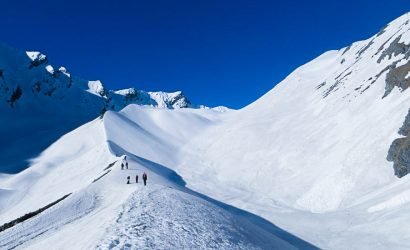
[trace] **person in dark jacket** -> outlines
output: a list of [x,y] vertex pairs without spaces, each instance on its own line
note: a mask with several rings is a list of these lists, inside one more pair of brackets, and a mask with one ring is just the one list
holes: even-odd
[[124,165],[125,164],[121,163],[121,170],[124,170]]
[[128,162],[126,162],[126,169],[128,169]]
[[127,179],[127,184],[130,184],[130,176],[128,176]]
[[143,176],[144,186],[146,186],[147,179],[147,175],[144,171]]
[[136,176],[136,182],[138,185],[138,178],[139,178],[137,174]]

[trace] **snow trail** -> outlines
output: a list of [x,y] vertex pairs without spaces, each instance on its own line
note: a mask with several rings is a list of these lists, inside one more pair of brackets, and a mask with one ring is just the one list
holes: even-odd
[[254,231],[250,231],[248,227],[238,226],[234,216],[212,204],[193,196],[174,189],[155,184],[144,187],[141,183],[138,188],[129,198],[114,223],[110,226],[104,239],[97,247],[97,249],[268,249],[274,246],[285,250],[290,247],[284,243],[280,244],[278,240],[273,238],[270,242],[261,240],[249,241],[250,235],[257,239]]

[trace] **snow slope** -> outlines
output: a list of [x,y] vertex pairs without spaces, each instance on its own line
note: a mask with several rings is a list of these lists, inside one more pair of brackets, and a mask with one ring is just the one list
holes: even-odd
[[53,142],[68,132],[89,121],[94,119],[102,114],[107,110],[120,110],[129,104],[147,105],[152,107],[176,109],[183,108],[207,108],[202,106],[193,105],[183,93],[179,91],[174,93],[158,92],[148,92],[132,88],[118,91],[107,90],[101,81],[89,81],[73,76],[63,67],[57,67],[50,64],[47,57],[39,52],[23,52],[0,43],[0,138],[7,143],[0,144],[0,173],[16,173],[28,167],[32,158],[36,157]]
[[[135,124],[125,116],[126,111],[119,113],[108,111],[103,121],[97,119],[77,129],[58,140],[39,157],[34,165],[18,174],[5,177],[1,184],[0,188],[12,193],[7,196],[0,196],[2,207],[0,214],[0,224],[9,221],[52,202],[66,194],[72,193],[68,198],[34,217],[0,233],[0,248],[19,248],[42,249],[51,246],[55,249],[129,249],[152,248],[158,249],[181,248],[276,249],[295,249],[300,246],[314,248],[310,244],[299,239],[257,216],[216,201],[186,188],[184,180],[173,171],[162,165],[143,158],[153,153],[148,148],[139,150],[147,152],[140,156],[128,153],[129,170],[121,170],[120,165],[123,161],[122,154],[130,143],[137,147],[137,142],[132,142],[133,137],[124,138],[120,135],[133,135],[137,138],[144,133],[147,139],[153,135]],[[210,117],[220,117],[220,112],[209,110],[181,110],[164,116],[166,120],[201,125],[208,123]],[[149,175],[148,185],[136,184],[134,178],[136,174],[142,175],[145,170]],[[134,105],[128,108],[141,109],[141,113],[154,114],[153,108],[142,108]],[[132,175],[132,183],[127,186],[125,178]],[[146,125],[152,125],[152,121],[144,120]],[[196,131],[192,130],[185,135],[191,135]],[[138,120],[138,111],[133,119]],[[160,116],[151,115],[152,120]],[[157,154],[165,153],[158,149]],[[174,138],[168,139],[170,145]],[[166,111],[157,109],[158,113]],[[158,138],[152,137],[152,142]]]
[[[57,247],[92,248],[206,248],[311,248],[315,246],[325,249],[408,249],[410,194],[409,170],[410,136],[410,99],[408,95],[410,63],[410,14],[405,14],[389,24],[373,37],[339,50],[329,51],[297,69],[267,94],[242,110],[223,113],[208,109],[158,109],[130,104],[119,112],[107,111],[102,121],[98,119],[64,136],[35,159],[31,167],[16,175],[3,175],[0,179],[0,224],[50,203],[69,193],[74,193],[66,199],[38,216],[0,233],[0,246],[41,249],[52,244]],[[146,170],[150,177],[148,187],[124,184],[127,175],[140,174]],[[120,171],[121,155],[129,156],[131,169]],[[127,91],[119,91],[119,95],[127,95]],[[64,220],[56,220],[67,213]],[[93,83],[93,89],[100,89]]]
[[[330,51],[297,69],[271,91],[251,105],[227,117],[220,125],[189,142],[181,153],[181,162],[174,168],[187,182],[189,187],[218,199],[262,216],[295,234],[325,249],[371,249],[380,248],[388,249],[409,248],[407,239],[410,232],[405,225],[409,222],[408,210],[408,177],[397,178],[391,162],[387,160],[393,141],[402,135],[397,134],[404,122],[410,106],[407,80],[403,79],[409,70],[410,14],[405,14],[385,27],[375,36],[337,51]],[[404,164],[406,160],[408,142],[404,141],[397,153]],[[200,177],[210,173],[213,177],[206,182],[197,182]]]

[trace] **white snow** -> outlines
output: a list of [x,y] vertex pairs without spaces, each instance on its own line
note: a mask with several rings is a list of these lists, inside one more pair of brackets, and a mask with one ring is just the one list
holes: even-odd
[[403,192],[399,194],[394,196],[388,200],[386,201],[371,207],[367,211],[371,213],[381,211],[383,210],[396,208],[404,205],[410,202],[410,192],[408,189],[407,191],[403,191]]
[[58,70],[62,73],[68,77],[71,77],[70,73],[68,71],[65,67],[61,66]]
[[[166,167],[132,154],[127,154],[129,170],[120,170],[123,148],[118,144],[122,139],[119,134],[130,134],[139,128],[124,125],[130,121],[115,118],[116,114],[109,111],[104,123],[98,119],[66,135],[45,151],[32,167],[14,176],[9,176],[1,185],[1,189],[10,189],[14,194],[0,215],[0,224],[42,207],[68,193],[74,193],[64,200],[35,217],[0,233],[0,248],[19,248],[42,249],[51,246],[56,249],[108,249],[170,248],[205,248],[265,249],[273,247],[280,249],[296,249],[295,246],[311,247],[309,244],[277,228],[256,216],[218,202],[185,188],[183,180],[175,173]],[[141,183],[141,174],[146,171],[149,176],[147,187]],[[207,119],[198,114],[188,115],[194,119]],[[125,184],[126,176],[131,176],[131,185]],[[140,175],[140,181],[137,185],[134,179],[136,174]],[[116,126],[123,127],[123,132],[117,130]],[[130,143],[129,138],[124,144]],[[210,113],[204,116],[214,115]],[[180,115],[179,119],[185,119]]]
[[[160,108],[182,108],[186,107],[197,108],[191,104],[185,96],[176,96],[174,92],[168,96],[167,93],[163,93],[164,100],[154,100],[147,92],[133,89],[135,96],[127,96],[118,94],[105,88],[101,81],[88,81],[72,75],[63,67],[56,67],[51,64],[46,63],[46,57],[38,52],[30,52],[20,51],[0,42],[0,110],[2,121],[8,122],[0,122],[0,138],[9,143],[0,145],[0,172],[11,173],[16,173],[30,166],[31,158],[38,156],[41,152],[60,137],[81,125],[92,120],[107,110],[120,110],[130,104],[147,105],[158,108],[160,103]],[[21,90],[22,95],[13,102],[9,101],[17,89]]]
[[50,65],[47,65],[45,68],[47,71],[48,72],[52,75],[53,75],[55,71],[54,72],[54,68]]
[[98,96],[101,96],[101,94],[99,94],[104,92],[104,88],[102,82],[98,80],[94,80],[96,81],[88,81],[88,92],[94,94]]
[[136,94],[136,90],[133,88],[127,88],[129,89],[124,89],[115,91],[116,94],[122,95],[124,96],[128,95],[132,95]]
[[46,59],[46,56],[43,54],[37,51],[27,51],[26,53],[29,58],[33,61],[42,61]]
[[[5,175],[0,177],[0,225],[56,200],[66,194],[73,193],[68,198],[37,216],[0,233],[0,247],[43,249],[50,246],[54,248],[114,249],[165,248],[215,248],[262,249],[314,248],[308,242],[321,249],[408,249],[410,230],[410,175],[400,179],[394,176],[392,165],[386,158],[389,148],[404,120],[410,106],[409,90],[402,91],[395,87],[385,98],[387,67],[402,60],[403,54],[388,54],[381,59],[384,50],[400,35],[402,43],[409,44],[409,15],[405,14],[391,23],[380,33],[366,40],[352,44],[349,50],[329,51],[297,69],[272,90],[255,102],[239,111],[221,112],[210,109],[157,109],[147,106],[129,105],[119,112],[108,111],[102,120],[95,120],[62,137],[33,161],[31,167],[16,175]],[[163,107],[161,101],[180,97],[180,92],[170,93],[135,92]],[[135,174],[141,176],[143,172],[149,173],[148,186],[134,183]],[[129,165],[129,170],[121,170],[120,165],[126,154]],[[95,93],[102,84],[95,82],[88,88]],[[116,95],[128,95],[131,90],[118,91]],[[125,184],[127,175],[131,177],[131,184]]]

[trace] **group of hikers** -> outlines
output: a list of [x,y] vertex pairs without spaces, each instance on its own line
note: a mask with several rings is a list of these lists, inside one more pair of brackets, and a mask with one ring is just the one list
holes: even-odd
[[[128,171],[128,167],[127,156],[124,156],[121,164],[121,169],[124,170],[124,165]],[[147,180],[147,175],[145,171],[142,176],[143,181],[144,185],[145,186],[146,186]],[[127,184],[130,184],[131,177],[129,176],[127,176]],[[138,184],[139,177],[137,173],[136,178],[136,183]]]
[[126,167],[127,170],[128,168],[127,155],[126,157],[125,155],[121,164],[121,169],[124,170],[124,164]]
[[[147,180],[147,174],[144,172],[142,176],[143,181],[144,185],[145,186],[146,186]],[[127,176],[127,184],[130,184],[130,181],[131,177],[129,176]],[[139,177],[137,173],[136,178],[136,182],[138,185],[138,179]]]

